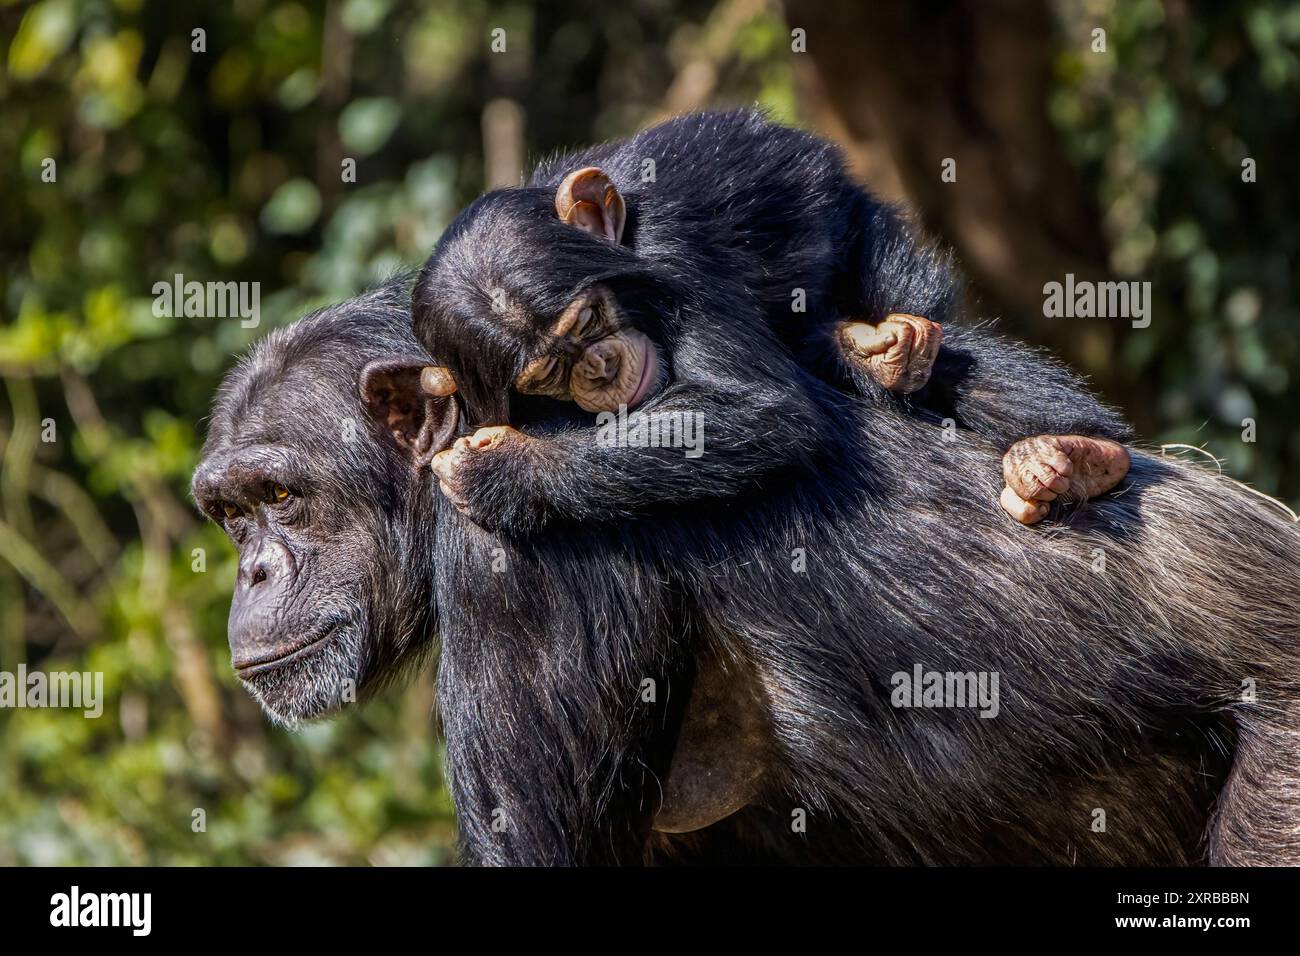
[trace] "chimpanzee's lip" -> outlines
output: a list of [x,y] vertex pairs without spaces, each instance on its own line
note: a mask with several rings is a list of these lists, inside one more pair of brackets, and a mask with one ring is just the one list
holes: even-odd
[[306,655],[333,635],[340,626],[340,622],[334,621],[325,626],[320,633],[292,650],[270,657],[241,661],[232,660],[232,665],[238,677],[243,678],[276,669],[292,662]]
[[628,404],[629,409],[635,408],[645,396],[658,376],[658,357],[657,350],[653,342],[647,340],[647,346],[639,383]]

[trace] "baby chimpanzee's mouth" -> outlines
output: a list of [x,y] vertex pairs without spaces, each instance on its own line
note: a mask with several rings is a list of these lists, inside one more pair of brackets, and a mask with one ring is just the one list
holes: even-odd
[[658,355],[656,347],[653,342],[647,340],[643,361],[640,380],[635,390],[627,403],[629,409],[635,408],[644,398],[655,383],[658,377]]

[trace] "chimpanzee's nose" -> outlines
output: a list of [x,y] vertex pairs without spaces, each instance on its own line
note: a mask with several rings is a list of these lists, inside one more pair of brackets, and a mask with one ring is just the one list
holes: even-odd
[[238,587],[245,589],[253,588],[268,581],[272,571],[271,563],[259,548],[252,560],[241,563],[238,575]]
[[247,591],[265,584],[273,587],[282,583],[285,578],[292,576],[292,562],[287,550],[281,542],[271,537],[264,537],[261,541],[253,542],[241,559],[237,579],[237,589]]

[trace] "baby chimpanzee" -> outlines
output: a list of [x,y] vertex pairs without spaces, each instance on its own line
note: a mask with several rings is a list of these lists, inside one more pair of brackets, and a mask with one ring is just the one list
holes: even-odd
[[[1112,411],[1097,403],[1065,368],[982,329],[950,324],[962,294],[943,253],[916,242],[896,215],[850,179],[835,148],[807,134],[768,122],[760,113],[744,112],[685,115],[624,140],[542,163],[526,187],[489,192],[451,224],[419,277],[414,302],[414,331],[446,370],[426,370],[425,388],[439,395],[459,390],[469,417],[490,426],[459,440],[433,463],[446,493],[472,519],[502,530],[526,531],[554,518],[593,520],[633,516],[654,505],[734,495],[785,465],[806,462],[835,437],[835,404],[817,378],[878,402],[902,402],[930,418],[948,417],[1008,448],[1002,506],[1025,524],[1041,520],[1055,497],[1084,498],[1110,490],[1127,472],[1126,427]],[[664,420],[687,414],[704,423],[709,453],[689,461],[664,446],[627,450],[598,440],[594,428],[561,430],[542,438],[510,428],[512,402],[529,407],[529,395],[569,401],[590,412],[637,407]]]

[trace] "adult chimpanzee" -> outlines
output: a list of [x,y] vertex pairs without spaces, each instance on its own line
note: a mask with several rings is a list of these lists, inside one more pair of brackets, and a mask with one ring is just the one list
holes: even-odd
[[[943,444],[934,427],[885,410],[845,411],[844,452],[819,461],[820,476],[794,474],[756,494],[610,529],[585,528],[527,543],[500,539],[468,522],[434,493],[426,465],[454,427],[452,405],[421,392],[418,379],[429,358],[411,336],[400,291],[389,287],[305,319],[263,341],[222,386],[194,486],[195,499],[241,548],[229,637],[236,670],[273,716],[292,722],[332,711],[351,681],[366,695],[442,634],[439,693],[466,859],[494,863],[593,862],[649,859],[1099,863],[1296,862],[1300,741],[1296,721],[1300,536],[1243,490],[1201,470],[1138,453],[1126,491],[1082,508],[1049,534],[1027,533],[997,509],[999,450],[971,437]],[[914,672],[997,675],[996,717],[958,706],[906,706],[929,698],[899,692]]]

